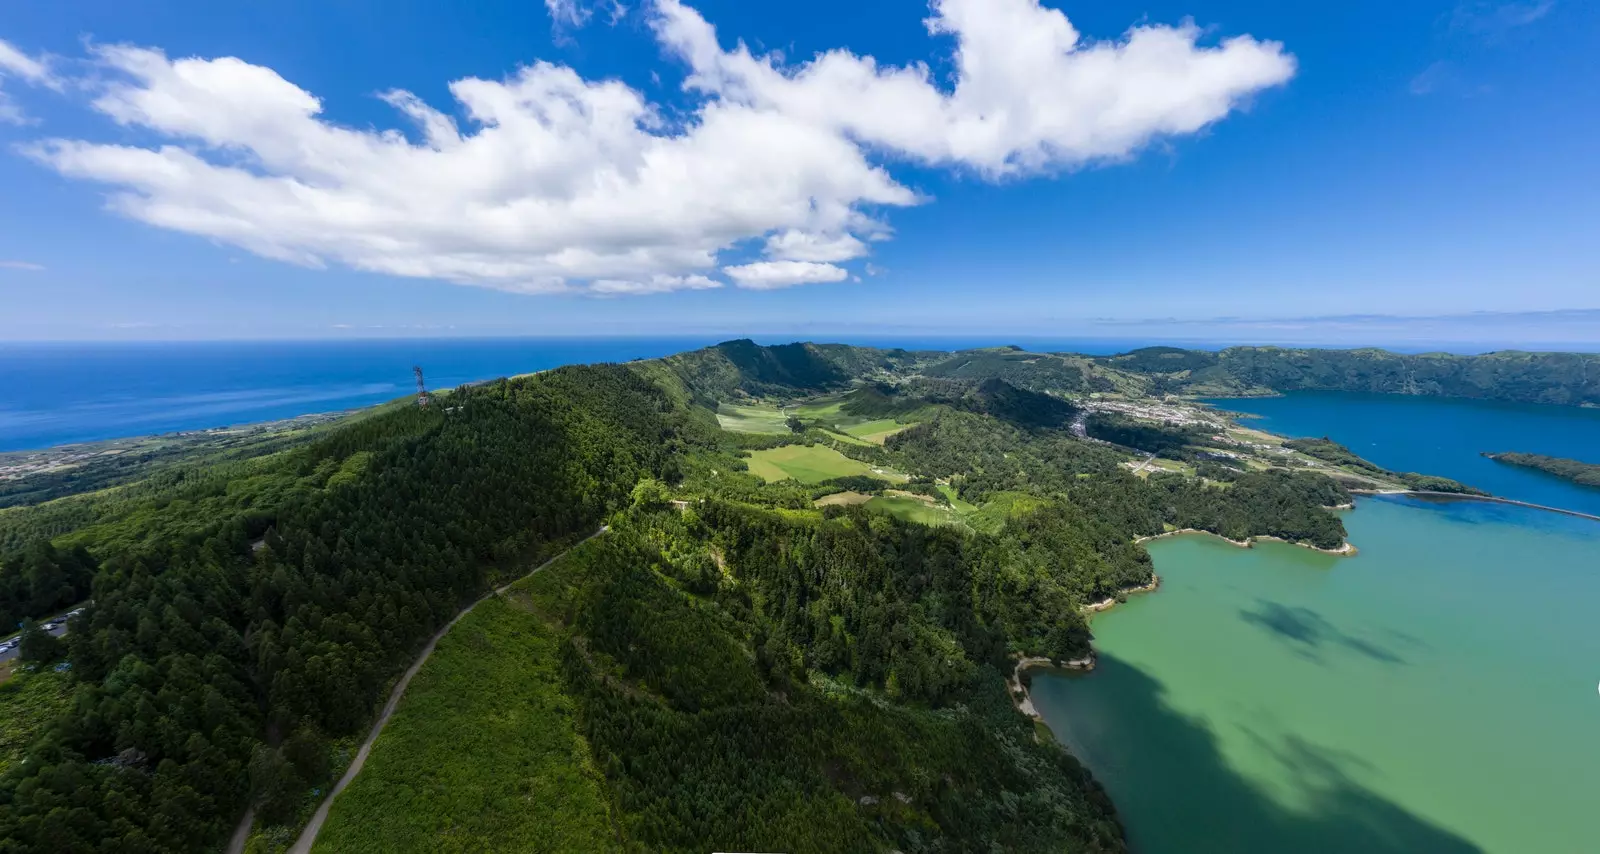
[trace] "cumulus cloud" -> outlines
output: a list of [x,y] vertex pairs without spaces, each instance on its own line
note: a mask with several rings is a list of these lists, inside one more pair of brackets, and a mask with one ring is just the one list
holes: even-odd
[[782,260],[754,262],[748,264],[724,267],[723,272],[733,279],[736,285],[743,288],[759,290],[770,290],[804,284],[838,282],[843,280],[849,275],[847,270],[832,264],[807,261]]
[[[618,80],[586,80],[569,67],[538,61],[501,80],[462,79],[449,84],[456,105],[446,111],[398,89],[381,97],[412,125],[409,132],[345,127],[325,117],[323,101],[268,68],[237,58],[172,58],[156,48],[98,47],[95,110],[164,141],[149,145],[49,138],[25,147],[25,153],[65,175],[109,185],[111,209],[149,224],[205,237],[273,259],[309,266],[330,265],[530,293],[634,294],[711,287],[718,269],[740,287],[769,288],[846,279],[845,263],[867,256],[869,242],[888,238],[887,211],[929,201],[893,177],[889,168],[900,161],[962,169],[991,180],[1012,179],[1128,158],[1156,139],[1196,132],[1244,105],[1254,93],[1292,77],[1295,61],[1277,44],[1241,35],[1207,47],[1194,24],[1136,26],[1116,41],[1086,41],[1062,14],[1033,0],[934,0],[929,34],[954,41],[956,71],[947,91],[922,64],[893,68],[839,49],[797,64],[722,43],[706,19],[675,0],[649,3],[651,28],[668,54],[687,65],[686,105],[660,106]],[[546,0],[557,21],[581,25],[591,7],[578,0]]]
[[956,39],[954,91],[941,91],[927,66],[881,67],[875,60],[842,50],[828,51],[797,67],[783,67],[775,56],[757,57],[743,44],[724,52],[710,23],[677,0],[658,0],[654,25],[661,40],[693,68],[689,86],[724,100],[793,115],[875,147],[932,164],[970,166],[991,177],[1033,173],[1129,157],[1156,137],[1192,133],[1222,118],[1257,91],[1289,80],[1296,64],[1280,45],[1240,35],[1209,49],[1198,45],[1202,30],[1190,21],[1176,27],[1152,25],[1134,27],[1118,42],[1087,42],[1060,11],[1041,6],[1036,0],[934,0],[926,26],[930,34]]
[[0,123],[24,124],[28,122],[27,117],[3,88],[8,78],[16,78],[33,85],[59,89],[60,85],[44,59],[30,56],[5,40],[0,39]]

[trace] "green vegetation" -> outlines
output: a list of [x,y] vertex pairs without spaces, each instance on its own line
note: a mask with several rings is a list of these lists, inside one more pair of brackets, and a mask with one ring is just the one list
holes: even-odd
[[[749,471],[771,483],[791,478],[804,484],[817,484],[836,478],[852,476],[877,477],[869,465],[845,456],[832,448],[819,445],[786,445],[780,447],[752,452],[748,461]],[[882,475],[883,480],[894,480],[893,475]]]
[[97,567],[95,560],[81,547],[63,552],[46,540],[36,540],[27,548],[0,561],[0,637],[25,619],[36,619],[52,616],[88,597]]
[[1402,473],[1386,470],[1356,455],[1347,447],[1324,437],[1289,440],[1283,441],[1282,446],[1348,469],[1352,471],[1375,475],[1399,481],[1409,489],[1421,491],[1442,492],[1471,495],[1486,495],[1487,493],[1448,478],[1414,473]]
[[574,725],[575,702],[562,691],[560,643],[538,617],[497,596],[478,605],[443,638],[407,690],[405,699],[385,728],[362,771],[334,803],[314,850],[345,852],[509,851],[513,850],[602,851],[622,849],[612,829],[604,781]]
[[742,405],[723,403],[717,408],[717,419],[723,429],[735,432],[763,434],[787,434],[791,432],[784,413],[774,406],[766,404],[754,405]]
[[1196,427],[1167,424],[1153,424],[1111,413],[1095,413],[1086,419],[1086,429],[1089,436],[1097,439],[1170,459],[1190,459],[1195,456],[1190,446],[1210,444],[1211,431]]
[[848,434],[859,439],[872,444],[882,445],[887,437],[905,428],[905,424],[891,418],[889,419],[877,419],[863,422],[850,426],[847,430]]
[[201,850],[219,847],[250,800],[267,824],[292,816],[310,790],[327,786],[332,742],[365,729],[389,684],[429,635],[509,564],[526,560],[597,523],[611,507],[623,505],[642,476],[676,480],[683,449],[717,433],[711,416],[673,409],[671,391],[621,367],[569,368],[457,391],[452,411],[406,407],[340,426],[302,447],[187,477],[0,514],[1,542],[55,529],[58,541],[82,546],[99,561],[92,602],[67,636],[75,697],[69,708],[0,780],[0,839],[21,850]]
[[[69,668],[11,679],[24,693],[41,677],[69,686],[70,700],[27,704],[5,749],[26,755],[0,773],[0,850],[215,851],[249,804],[272,840],[290,834],[427,638],[496,581],[519,574],[606,519],[614,530],[517,586],[511,603],[489,601],[447,636],[326,829],[326,849],[902,850],[1122,851],[1115,812],[1078,764],[1015,711],[1004,681],[1017,656],[1082,657],[1090,648],[1081,606],[1150,581],[1150,561],[1136,538],[1180,527],[1338,547],[1345,528],[1326,508],[1350,500],[1344,487],[1301,457],[1258,456],[1249,471],[1204,460],[1213,478],[1163,471],[1135,478],[1123,450],[1072,435],[1080,405],[1062,395],[1142,394],[1165,385],[1189,388],[1230,361],[1151,374],[1185,360],[1156,352],[1124,362],[1002,349],[943,354],[806,344],[764,348],[743,340],[655,361],[562,369],[455,390],[447,408],[390,407],[205,464],[175,461],[108,489],[0,512],[0,605],[20,619],[94,596],[66,639]],[[1169,438],[1102,421],[1145,444]]]
[[1577,460],[1534,454],[1508,452],[1506,453],[1485,453],[1484,456],[1501,463],[1531,468],[1586,486],[1600,487],[1600,464],[1589,463]]
[[33,673],[22,669],[0,683],[0,775],[25,756],[28,748],[45,732],[46,728],[67,711],[72,694],[68,675],[46,668]]
[[892,494],[874,497],[864,505],[868,510],[887,513],[905,521],[927,525],[960,524],[960,519],[951,509],[937,503],[906,494]]
[[1505,351],[1473,356],[1438,353],[1399,354],[1377,349],[1333,350],[1266,347],[1235,347],[1212,353],[1153,348],[1102,360],[1104,366],[1145,376],[1146,394],[1178,393],[1196,395],[1260,394],[1275,391],[1312,390],[1418,395],[1565,405],[1600,405],[1600,355],[1592,354]]

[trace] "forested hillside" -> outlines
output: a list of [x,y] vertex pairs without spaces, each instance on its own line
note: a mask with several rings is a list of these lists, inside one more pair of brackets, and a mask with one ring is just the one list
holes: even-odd
[[1312,390],[1418,395],[1565,405],[1600,405],[1600,354],[1507,352],[1468,356],[1441,353],[1401,354],[1378,349],[1335,350],[1264,347],[1232,347],[1216,353],[1150,347],[1102,361],[1108,367],[1148,376],[1152,393],[1220,394]]
[[[0,781],[0,837],[8,851],[197,851],[217,847],[252,798],[269,820],[293,810],[327,771],[329,740],[364,728],[382,691],[427,636],[497,575],[597,523],[643,476],[672,477],[675,451],[693,440],[695,425],[660,390],[630,371],[607,368],[568,368],[530,379],[461,390],[451,400],[452,410],[407,408],[335,431],[311,446],[261,462],[253,479],[241,479],[249,500],[225,501],[226,482],[94,499],[90,523],[64,535],[100,560],[90,607],[67,637],[76,695],[72,708]],[[253,549],[252,529],[267,532]]]
[[[618,850],[1118,850],[1123,846],[1114,813],[1086,771],[1014,709],[1004,681],[1018,656],[1079,659],[1091,650],[1083,606],[1151,581],[1149,556],[1135,540],[1183,527],[1239,538],[1267,535],[1334,549],[1345,529],[1326,508],[1349,501],[1345,488],[1321,472],[1208,461],[1205,476],[1135,472],[1129,448],[1158,444],[1185,460],[1206,431],[1139,428],[1131,422],[1096,415],[1087,428],[1104,441],[1073,435],[1085,412],[1062,389],[1131,389],[1149,375],[1074,357],[978,350],[965,355],[800,344],[762,348],[744,340],[656,361],[566,369],[459,389],[427,408],[395,407],[333,425],[302,443],[195,467],[176,466],[124,486],[0,513],[0,606],[14,617],[93,601],[73,625],[64,654],[73,695],[67,711],[36,729],[44,734],[0,777],[0,850],[202,851],[216,849],[249,804],[280,840],[324,792],[386,692],[428,636],[496,581],[514,577],[608,519],[613,531],[520,586],[519,608],[470,624],[544,661],[504,659],[492,678],[518,682],[515,667],[539,667],[529,702],[574,709],[571,727],[544,734],[570,747],[592,834],[605,811]],[[467,821],[469,798],[440,799],[397,832],[401,849],[439,850],[428,827],[476,827],[451,845],[484,851],[542,832],[536,812],[511,827]],[[761,479],[747,472],[751,449],[808,451],[808,445],[856,473],[819,482]],[[789,433],[729,433],[718,428],[718,406],[736,399],[789,420]],[[402,809],[378,791],[350,801],[377,818],[334,821],[334,838],[359,839],[385,809]],[[839,419],[882,420],[869,441],[843,433]],[[908,508],[949,524],[919,524],[887,510]],[[506,784],[490,777],[472,783],[499,799]],[[483,763],[519,775],[528,763]],[[506,703],[461,703],[460,709],[496,710]]]

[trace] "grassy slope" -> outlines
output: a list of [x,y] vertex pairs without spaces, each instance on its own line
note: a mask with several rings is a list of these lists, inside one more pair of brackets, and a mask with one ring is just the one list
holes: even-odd
[[534,615],[497,597],[482,603],[441,640],[377,742],[363,771],[333,805],[315,850],[320,852],[489,851],[525,850],[578,852],[622,850],[610,822],[606,792],[583,739],[573,729],[574,702],[562,692],[556,640]]
[[[48,669],[38,673],[15,671],[11,677],[0,683],[0,774],[12,764],[22,758],[27,748],[37,736],[67,708],[72,694],[67,675]],[[6,666],[15,664],[14,660]]]
[[[811,484],[837,477],[856,475],[882,477],[873,473],[872,468],[866,464],[843,455],[831,448],[820,446],[789,445],[776,448],[753,452],[749,459],[749,471],[771,482],[792,478],[802,483]],[[884,477],[888,481],[895,478]]]
[[958,516],[947,508],[917,498],[900,495],[875,496],[865,504],[868,509],[889,513],[903,520],[929,525],[959,524],[961,520]]
[[747,405],[721,403],[717,411],[717,418],[722,428],[731,432],[785,434],[791,432],[786,422],[786,416],[775,406],[763,404]]
[[853,436],[880,446],[887,437],[904,429],[909,426],[891,418],[889,419],[877,419],[856,424],[847,428],[846,432]]

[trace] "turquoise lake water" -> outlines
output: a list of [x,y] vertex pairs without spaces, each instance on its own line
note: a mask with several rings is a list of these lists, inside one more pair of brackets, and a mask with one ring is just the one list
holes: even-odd
[[1297,391],[1280,397],[1208,400],[1224,409],[1261,416],[1242,423],[1291,437],[1330,437],[1382,467],[1454,478],[1498,496],[1600,515],[1600,489],[1580,486],[1538,471],[1501,464],[1480,456],[1485,452],[1526,452],[1578,459],[1600,465],[1600,409],[1482,402],[1406,396]]
[[[1168,538],[1149,544],[1163,587],[1093,618],[1100,667],[1085,676],[1037,675],[1032,696],[1052,729],[1107,787],[1139,852],[1600,852],[1594,819],[1600,785],[1600,522],[1507,505],[1386,497],[1361,499],[1343,518],[1360,554],[1344,559],[1285,544],[1263,543],[1247,551],[1203,535]],[[1581,495],[1544,481],[1470,479],[1478,450],[1513,448],[1557,453],[1600,448],[1600,419],[1451,402],[1338,402],[1319,395],[1295,411],[1292,397],[1272,400],[1272,429],[1304,435],[1331,435],[1385,466],[1454,476],[1511,497],[1584,509]],[[1357,417],[1364,410],[1407,414],[1393,435]],[[1500,442],[1479,449],[1484,424]],[[1314,421],[1318,412],[1333,413],[1325,427]],[[1427,463],[1453,459],[1455,470]],[[1552,422],[1570,432],[1546,434]]]

